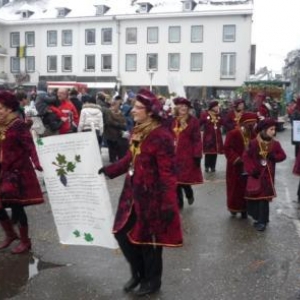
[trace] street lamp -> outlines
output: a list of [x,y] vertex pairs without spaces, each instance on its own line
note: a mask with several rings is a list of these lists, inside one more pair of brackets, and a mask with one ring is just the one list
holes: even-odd
[[154,70],[153,69],[149,69],[149,72],[148,72],[150,80],[150,90],[152,93],[152,82],[154,74]]

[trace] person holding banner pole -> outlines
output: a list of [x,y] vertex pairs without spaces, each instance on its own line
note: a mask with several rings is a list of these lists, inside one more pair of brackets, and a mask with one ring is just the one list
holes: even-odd
[[103,167],[99,170],[99,174],[103,173],[111,179],[126,173],[125,181],[118,205],[113,231],[121,249],[131,268],[131,277],[124,287],[124,292],[129,292],[140,286],[135,292],[135,296],[142,296],[154,293],[160,290],[163,266],[162,257],[162,247],[177,247],[182,246],[182,234],[179,210],[177,200],[176,188],[177,184],[174,143],[171,133],[162,123],[162,115],[163,111],[161,103],[151,91],[142,88],[138,93],[132,110],[132,114],[136,125],[133,129],[130,141],[130,148],[125,157],[111,165]]
[[[6,91],[0,92],[0,223],[5,234],[5,238],[0,245],[0,249],[4,249],[10,246],[15,240],[20,239],[19,244],[11,250],[13,254],[25,253],[31,249],[31,241],[28,235],[28,224],[27,217],[24,206],[39,204],[43,203],[44,201],[40,186],[33,167],[37,170],[42,171],[31,134],[26,124],[17,116],[16,112],[20,106],[16,96]],[[11,220],[6,212],[5,208],[12,208],[12,213],[18,224],[19,228],[19,235],[16,233]]]

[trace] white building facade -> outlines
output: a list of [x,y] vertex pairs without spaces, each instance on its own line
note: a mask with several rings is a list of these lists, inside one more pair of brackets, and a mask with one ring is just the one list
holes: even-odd
[[165,94],[176,91],[176,85],[184,85],[188,97],[205,97],[216,96],[225,91],[233,91],[249,78],[251,54],[251,33],[253,6],[252,1],[238,1],[228,0],[219,5],[218,1],[194,1],[190,0],[138,1],[122,0],[122,8],[118,0],[107,0],[96,3],[92,0],[86,2],[61,0],[55,4],[53,0],[43,1],[44,8],[33,4],[8,2],[0,8],[0,78],[10,83],[16,82],[35,85],[38,81],[79,82],[86,83],[88,87],[107,90],[116,88],[136,90],[140,87],[150,86],[158,92]]

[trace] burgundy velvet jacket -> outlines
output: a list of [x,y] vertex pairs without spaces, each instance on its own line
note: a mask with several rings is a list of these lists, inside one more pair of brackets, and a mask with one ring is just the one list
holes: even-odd
[[248,150],[244,152],[243,158],[245,171],[251,176],[255,173],[263,174],[261,179],[263,188],[260,194],[256,196],[252,196],[248,195],[246,190],[245,198],[249,200],[263,200],[272,201],[272,197],[276,197],[276,193],[274,185],[275,173],[275,164],[282,161],[286,159],[286,155],[279,142],[275,140],[271,141],[271,147],[266,159],[267,165],[262,167],[261,161],[261,157],[259,154],[259,145],[257,137],[250,142]]
[[[182,131],[179,133],[178,138],[173,130],[175,145],[176,156],[177,176],[177,180],[179,184],[188,184],[190,185],[203,183],[203,176],[201,171],[201,167],[196,165],[195,158],[202,159],[202,145],[200,129],[199,123],[198,119],[190,115],[187,121],[188,126]],[[174,119],[172,125],[172,131],[176,125],[176,119]]]
[[[225,117],[224,124],[224,126],[227,132],[229,132],[229,131],[237,128],[238,126],[239,128],[239,119],[236,114],[235,110],[230,110]],[[241,114],[240,115],[241,117]]]
[[209,114],[207,110],[201,114],[200,121],[200,127],[203,128],[203,153],[206,154],[223,154],[223,143],[221,129],[222,124],[223,126],[223,121],[219,115],[217,115],[218,121],[216,124],[216,129]]
[[16,117],[8,126],[8,128],[5,134],[5,139],[0,142],[1,163],[0,180],[1,182],[1,178],[7,171],[17,170],[20,178],[21,194],[21,199],[0,199],[0,201],[4,206],[8,206],[12,203],[18,203],[25,206],[28,205],[39,204],[44,202],[43,196],[36,175],[33,165],[38,166],[40,165],[33,140],[32,136],[26,124],[20,119]]
[[110,179],[126,173],[125,183],[120,197],[114,224],[113,231],[115,233],[121,230],[124,226],[134,209],[137,219],[132,229],[128,234],[130,241],[136,244],[148,244],[174,247],[182,245],[182,235],[181,224],[177,200],[176,187],[177,181],[175,167],[175,162],[174,143],[171,133],[161,125],[150,132],[150,133],[141,144],[141,153],[135,157],[134,172],[133,176],[130,176],[129,171],[132,160],[132,155],[129,150],[125,157],[115,163],[104,168],[105,173]]
[[[227,206],[229,211],[234,212],[241,212],[246,211],[246,202],[244,198],[247,177],[240,175],[243,173],[244,169],[242,158],[245,147],[244,141],[241,129],[234,129],[227,133],[224,145],[224,150],[225,156],[227,160],[226,171],[227,200]],[[255,136],[254,132],[251,138],[252,140]]]

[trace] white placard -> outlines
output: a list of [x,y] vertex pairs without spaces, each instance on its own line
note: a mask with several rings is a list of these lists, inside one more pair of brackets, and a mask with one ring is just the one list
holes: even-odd
[[293,134],[292,138],[293,142],[300,142],[300,121],[296,120],[294,120],[293,123]]
[[37,150],[42,167],[44,171],[44,179],[48,195],[60,241],[62,244],[85,245],[95,245],[114,249],[119,248],[112,233],[113,217],[112,208],[104,175],[98,175],[98,171],[103,165],[95,132],[84,132],[78,133],[59,135],[36,139]]
[[169,73],[168,76],[168,84],[169,94],[174,93],[176,94],[175,97],[186,97],[186,95],[184,87],[181,79],[180,74],[176,73]]

